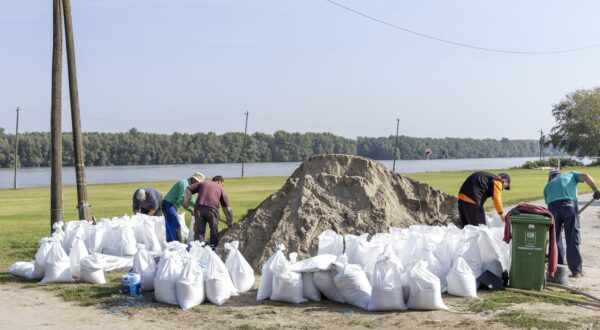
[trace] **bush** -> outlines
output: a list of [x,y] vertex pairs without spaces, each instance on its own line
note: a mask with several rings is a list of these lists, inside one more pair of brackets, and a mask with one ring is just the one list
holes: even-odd
[[[548,158],[550,159],[532,161],[528,161],[524,164],[517,168],[528,169],[534,169],[544,167],[554,167],[552,168],[558,167],[559,162],[559,158]],[[560,158],[560,167],[567,167],[584,166],[584,164],[577,160],[569,158]]]
[[591,163],[586,166],[590,167],[595,167],[600,166],[600,158],[599,158],[595,160]]

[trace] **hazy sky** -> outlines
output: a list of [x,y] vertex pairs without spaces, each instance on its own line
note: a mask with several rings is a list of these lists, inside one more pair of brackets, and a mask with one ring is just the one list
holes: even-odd
[[[600,85],[600,47],[565,54],[533,55],[496,53],[455,46],[412,35],[334,6],[325,0],[72,0],[82,122],[84,131],[125,131],[132,127],[150,133],[244,131],[244,111],[250,111],[249,131],[327,131],[348,137],[394,135],[396,118],[400,118],[400,134],[412,136],[494,138],[537,138],[539,129],[549,130],[555,122],[549,110],[569,92]],[[576,48],[600,43],[600,1],[480,1],[446,1],[338,0],[342,4],[386,22],[440,38],[490,48],[537,52]],[[15,107],[22,106],[21,131],[49,131],[52,30],[52,0],[3,0],[0,16],[0,127],[15,132]],[[63,130],[71,131],[65,61],[63,79]]]

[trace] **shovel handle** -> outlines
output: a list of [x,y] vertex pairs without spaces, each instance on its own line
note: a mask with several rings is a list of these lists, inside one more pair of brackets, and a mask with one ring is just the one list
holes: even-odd
[[584,205],[579,211],[579,213],[583,212],[586,208],[592,204],[595,200],[593,197],[589,202]]

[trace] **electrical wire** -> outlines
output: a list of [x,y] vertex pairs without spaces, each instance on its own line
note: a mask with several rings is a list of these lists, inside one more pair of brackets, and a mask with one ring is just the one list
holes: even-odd
[[399,30],[424,38],[456,46],[468,48],[483,51],[510,54],[533,55],[544,55],[569,53],[600,47],[600,43],[575,48],[543,51],[532,51],[512,50],[493,48],[484,47],[446,39],[423,33],[400,26],[369,15],[331,0],[323,0],[329,3],[340,8],[370,20],[390,27]]

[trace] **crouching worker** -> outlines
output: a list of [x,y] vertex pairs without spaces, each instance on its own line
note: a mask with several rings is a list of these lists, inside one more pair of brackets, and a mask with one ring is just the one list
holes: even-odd
[[481,224],[486,224],[484,205],[488,198],[492,197],[495,208],[499,215],[501,220],[504,221],[502,194],[503,189],[510,190],[510,184],[511,180],[509,175],[505,173],[501,173],[497,175],[485,172],[475,172],[469,176],[461,186],[458,197],[458,209],[462,228],[468,225],[477,226]]
[[[187,179],[183,179],[174,184],[164,198],[162,205],[162,209],[164,214],[165,220],[166,238],[167,242],[175,241],[184,242],[185,238],[182,234],[181,227],[178,216],[178,209],[183,206],[182,204],[185,196],[185,192],[188,186],[204,181],[205,177],[201,172],[196,172],[194,175]],[[183,208],[190,212],[193,216],[193,208],[189,206]],[[194,198],[190,202],[195,203]]]
[[149,187],[138,188],[134,193],[133,198],[133,213],[139,213],[146,214],[152,216],[161,216],[163,215],[161,207],[163,197],[161,193],[153,188]]
[[214,249],[218,244],[218,233],[219,209],[222,205],[227,221],[227,225],[231,226],[233,223],[233,216],[228,198],[225,193],[223,188],[225,179],[221,176],[215,176],[211,182],[200,182],[191,185],[186,189],[183,204],[184,207],[189,207],[191,196],[198,193],[194,209],[194,214],[196,218],[196,223],[194,235],[194,240],[204,242],[206,227],[208,223],[210,230],[210,238],[209,245]]

